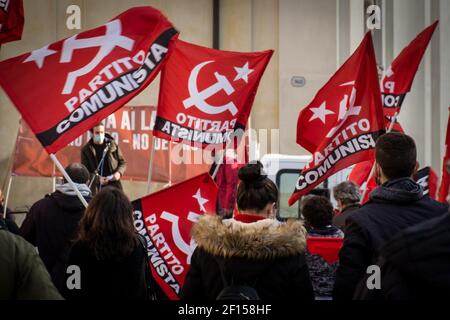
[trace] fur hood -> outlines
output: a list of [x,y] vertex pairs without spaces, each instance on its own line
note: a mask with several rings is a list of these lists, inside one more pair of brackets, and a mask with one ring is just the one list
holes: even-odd
[[304,252],[306,244],[306,232],[301,221],[289,221],[284,223],[271,219],[266,219],[251,223],[245,223],[231,219],[222,219],[221,217],[210,215],[203,215],[191,230],[192,237],[196,242],[198,247],[210,254],[226,258],[235,257],[255,259],[269,259],[273,258],[293,256]]

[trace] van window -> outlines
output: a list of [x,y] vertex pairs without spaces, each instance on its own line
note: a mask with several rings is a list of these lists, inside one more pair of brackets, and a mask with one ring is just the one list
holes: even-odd
[[[288,201],[289,197],[291,196],[294,190],[295,185],[299,176],[299,169],[282,169],[278,171],[276,178],[276,183],[280,193],[280,199],[278,209],[278,217],[282,219],[293,218],[297,219],[300,218],[300,201],[298,201],[289,208]],[[324,181],[315,188],[327,188],[327,180]]]

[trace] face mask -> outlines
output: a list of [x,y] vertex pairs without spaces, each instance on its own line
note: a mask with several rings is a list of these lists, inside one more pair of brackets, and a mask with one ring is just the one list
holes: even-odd
[[97,144],[103,144],[105,138],[105,134],[103,133],[101,134],[95,134],[93,137],[94,142]]

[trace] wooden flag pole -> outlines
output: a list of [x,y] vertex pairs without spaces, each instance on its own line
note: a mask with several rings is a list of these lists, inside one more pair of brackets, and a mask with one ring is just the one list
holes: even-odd
[[[363,185],[363,193],[360,201],[361,205],[364,200],[367,193],[368,189],[367,187],[369,182],[373,176],[375,171],[375,161],[373,165],[368,178],[364,184]],[[398,112],[396,112],[391,119],[390,125],[386,132],[387,133],[391,132],[396,121],[398,114]]]
[[57,158],[55,154],[50,154],[50,157],[55,164],[58,169],[63,175],[64,177],[71,186],[81,202],[85,207],[86,209],[88,206],[88,204],[84,197],[83,197],[78,189],[62,165]]

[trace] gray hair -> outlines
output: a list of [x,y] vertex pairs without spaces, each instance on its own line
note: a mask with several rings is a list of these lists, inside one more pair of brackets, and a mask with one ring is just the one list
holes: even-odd
[[358,185],[352,181],[345,181],[340,183],[333,188],[333,194],[336,201],[339,200],[344,204],[350,204],[359,202],[361,198],[360,190]]

